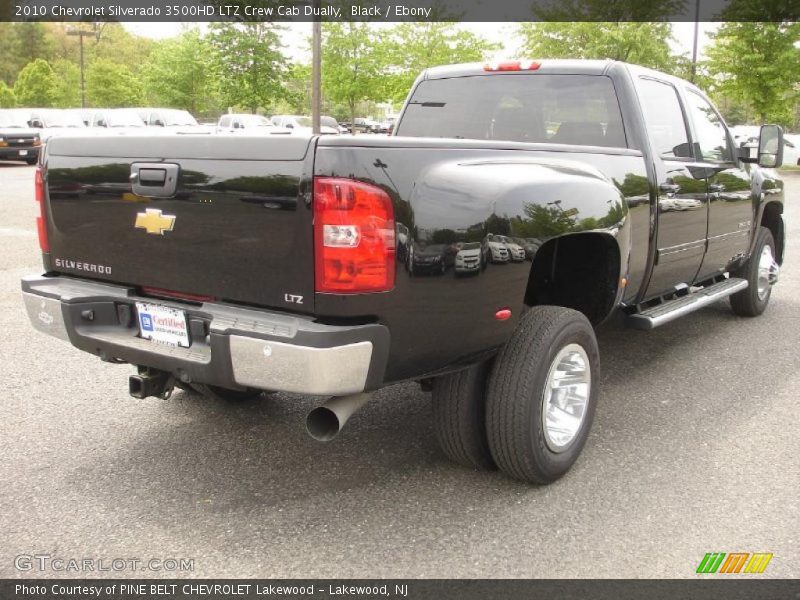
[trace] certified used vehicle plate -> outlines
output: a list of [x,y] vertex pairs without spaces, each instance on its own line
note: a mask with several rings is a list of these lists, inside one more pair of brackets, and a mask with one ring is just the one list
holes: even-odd
[[142,338],[173,346],[189,347],[190,343],[185,313],[180,310],[155,304],[136,302],[140,334]]

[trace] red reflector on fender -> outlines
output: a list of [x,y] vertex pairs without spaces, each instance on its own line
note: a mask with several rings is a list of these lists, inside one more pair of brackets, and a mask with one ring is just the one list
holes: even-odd
[[504,321],[509,319],[512,315],[512,311],[507,308],[498,310],[495,314],[495,319],[500,321]]
[[387,193],[377,186],[349,179],[326,177],[315,177],[313,205],[314,219],[315,269],[315,291],[330,293],[359,293],[389,291],[395,286],[395,227],[392,202]]

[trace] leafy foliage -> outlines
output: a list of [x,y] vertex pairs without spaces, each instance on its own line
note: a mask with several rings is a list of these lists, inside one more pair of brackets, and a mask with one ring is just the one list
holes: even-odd
[[268,108],[286,94],[283,85],[288,67],[288,60],[283,54],[279,36],[280,28],[272,23],[256,22],[252,23],[215,23],[211,25],[208,42],[213,51],[216,75],[223,103],[230,107],[242,107],[254,112],[259,108]]
[[56,98],[56,78],[50,65],[44,59],[37,59],[23,67],[19,74],[14,89],[14,93],[18,103],[23,106],[38,107],[50,107],[54,105]]
[[140,82],[126,66],[104,59],[98,59],[91,64],[86,73],[86,93],[88,101],[94,106],[112,108],[142,106],[144,97],[143,90]]
[[56,81],[55,88],[55,97],[53,105],[59,108],[67,108],[81,106],[80,70],[77,65],[67,60],[59,59],[53,63],[53,69]]
[[186,109],[193,113],[206,111],[216,104],[215,91],[214,63],[210,45],[196,30],[190,30],[176,38],[166,40],[158,45],[151,54],[148,67],[144,79],[148,98],[153,105]]
[[16,106],[16,98],[12,89],[7,86],[4,81],[0,81],[0,108],[12,108]]
[[381,68],[378,36],[369,24],[356,22],[340,23],[323,23],[322,82],[324,92],[332,101],[346,104],[349,108],[351,120],[355,118],[356,104],[363,100],[374,100],[381,85]]
[[678,66],[669,45],[669,40],[673,37],[670,23],[650,22],[602,22],[598,23],[586,22],[567,23],[549,22],[547,23],[522,23],[519,27],[519,35],[522,40],[521,55],[532,58],[561,58],[610,59],[633,63],[663,71],[673,72]]
[[715,44],[707,50],[710,71],[717,81],[715,95],[727,97],[741,101],[752,109],[761,124],[771,120],[781,123],[791,123],[794,117],[792,111],[800,93],[798,86],[800,79],[800,49],[796,45],[800,39],[800,23],[729,22],[723,24],[713,37]]
[[384,71],[383,79],[384,99],[402,101],[408,93],[417,76],[425,69],[435,66],[460,63],[484,61],[493,52],[499,48],[498,44],[491,43],[469,31],[461,30],[454,23],[434,22],[404,22],[387,31],[378,47]]

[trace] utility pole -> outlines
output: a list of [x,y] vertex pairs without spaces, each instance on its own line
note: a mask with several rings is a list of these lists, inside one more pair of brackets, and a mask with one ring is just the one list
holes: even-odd
[[[312,131],[316,134],[320,133],[321,129],[320,115],[321,111],[321,24],[320,17],[316,16],[313,22],[312,45],[312,93],[311,97],[312,119]],[[320,3],[316,0],[315,7]]]
[[697,64],[699,29],[699,20],[700,0],[696,0],[695,3],[694,34],[691,74],[691,82],[695,83]]
[[79,36],[80,60],[80,75],[81,97],[81,107],[86,108],[85,88],[84,63],[84,47],[83,38],[86,36],[97,36],[96,32],[79,29],[71,29],[66,32],[68,36]]

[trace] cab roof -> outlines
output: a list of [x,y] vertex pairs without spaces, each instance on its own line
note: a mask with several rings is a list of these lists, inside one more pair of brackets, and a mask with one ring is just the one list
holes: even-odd
[[[510,75],[532,73],[573,74],[596,75],[605,74],[612,64],[621,64],[611,60],[557,59],[521,59],[517,61],[496,61],[469,63],[432,67],[423,72],[423,79],[439,79],[469,76]],[[518,62],[524,66],[533,62],[539,65],[535,70],[531,69],[491,71],[485,69],[487,64],[491,66],[508,62]]]

